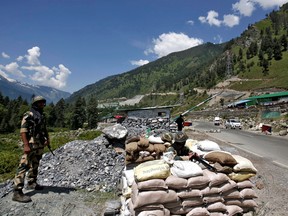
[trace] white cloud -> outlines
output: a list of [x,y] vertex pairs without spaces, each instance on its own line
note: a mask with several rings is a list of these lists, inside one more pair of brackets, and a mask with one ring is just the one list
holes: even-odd
[[267,9],[281,6],[286,3],[288,2],[288,0],[250,0],[253,2],[257,4],[264,9]]
[[27,59],[27,63],[30,65],[41,65],[41,64],[38,58],[39,58],[41,54],[40,52],[40,48],[36,46],[37,47],[34,47],[30,49],[26,52],[28,52],[28,55],[25,55],[26,59]]
[[145,51],[145,54],[153,53],[157,55],[158,57],[159,58],[167,55],[173,52],[182,51],[189,48],[199,45],[203,43],[203,40],[198,38],[191,38],[186,35],[182,33],[177,33],[171,32],[169,33],[164,33],[160,35],[157,39],[153,39],[153,47],[148,50]]
[[[18,63],[16,62],[12,62],[4,66],[0,64],[0,74],[7,79],[12,80],[16,79],[17,80],[21,79],[22,82],[24,77],[26,82],[30,83],[28,79],[33,80],[35,84],[43,85],[61,89],[65,87],[67,82],[68,76],[72,73],[69,69],[62,64],[59,64],[59,66],[50,68],[41,64],[39,59],[40,57],[40,48],[36,46],[27,50],[27,54],[23,56],[18,56],[17,59]],[[24,75],[22,71],[26,72],[30,71],[28,76]],[[23,62],[23,58],[27,60],[27,62]],[[2,55],[3,57],[3,52]],[[12,78],[9,77],[14,77]]]
[[20,56],[15,59],[20,62],[25,58],[23,56]]
[[230,27],[232,27],[236,25],[239,25],[240,21],[240,19],[238,16],[231,14],[225,15],[223,16],[223,20],[218,19],[219,14],[218,13],[218,12],[212,10],[207,13],[207,17],[201,16],[198,18],[201,23],[206,23],[210,25],[211,26],[215,26],[220,27],[223,25]]
[[215,42],[221,44],[223,42],[223,38],[219,35],[213,37],[214,41],[217,41]]
[[12,79],[11,79],[7,73],[2,70],[7,70],[4,68],[6,67],[0,64],[0,75],[2,76],[9,81],[13,82],[14,81],[16,80]]
[[223,24],[229,27],[232,27],[236,25],[239,25],[240,21],[240,18],[239,17],[235,15],[230,14],[228,15],[224,15],[223,20]]
[[4,52],[2,52],[2,57],[8,59],[10,58],[10,56]]
[[59,68],[53,67],[51,70],[49,67],[40,65],[36,66],[24,66],[21,68],[28,70],[35,72],[35,73],[30,76],[31,79],[41,85],[48,86],[56,88],[62,88],[66,86],[66,81],[68,77],[69,74],[71,73],[69,69],[64,66],[65,65],[60,64]]
[[141,59],[137,61],[134,60],[129,62],[133,65],[138,66],[142,66],[149,63],[149,61],[147,60],[143,60]]
[[242,15],[244,16],[248,16],[250,17],[255,9],[255,3],[253,1],[249,0],[240,0],[240,1],[234,4],[232,4],[232,9],[237,12],[238,12]]
[[189,20],[186,22],[190,25],[194,25],[194,21],[193,20]]
[[288,2],[288,0],[240,0],[240,1],[232,5],[233,10],[240,13],[241,15],[250,17],[255,10],[257,5],[264,9],[267,9],[281,6],[286,3]]
[[27,77],[21,72],[23,71],[19,70],[19,66],[16,62],[12,62],[12,63],[6,65],[5,68],[6,72],[7,72],[17,77],[22,77],[20,78]]
[[220,25],[221,27],[221,22],[218,18],[219,15],[218,12],[212,10],[207,13],[207,17],[200,16],[198,19],[201,20],[199,21],[203,23],[207,23],[211,26],[213,26],[214,25],[219,27]]

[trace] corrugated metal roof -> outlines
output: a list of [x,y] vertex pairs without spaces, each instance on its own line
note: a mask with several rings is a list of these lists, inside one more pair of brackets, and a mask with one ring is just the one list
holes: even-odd
[[284,91],[286,92],[281,92],[269,94],[265,94],[257,96],[255,96],[247,98],[248,100],[251,99],[259,99],[264,98],[279,97],[288,97],[288,91]]
[[227,105],[228,107],[233,106],[234,106],[245,103],[252,101],[248,99],[244,99],[246,100],[242,100],[231,103]]

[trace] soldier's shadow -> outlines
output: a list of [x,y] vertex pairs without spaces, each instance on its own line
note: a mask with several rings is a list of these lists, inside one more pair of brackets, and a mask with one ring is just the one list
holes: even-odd
[[53,186],[44,186],[43,190],[26,190],[25,194],[29,196],[32,196],[36,194],[47,194],[52,192],[53,193],[64,194],[62,193],[66,194],[70,194],[69,193],[77,190],[74,188],[63,187]]

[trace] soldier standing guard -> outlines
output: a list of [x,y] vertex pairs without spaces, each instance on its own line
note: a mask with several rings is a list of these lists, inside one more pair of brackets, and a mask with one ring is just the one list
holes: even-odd
[[43,110],[46,104],[46,100],[41,96],[35,96],[32,100],[32,105],[30,111],[26,112],[23,117],[20,130],[20,135],[24,145],[24,153],[20,160],[20,162],[14,180],[14,193],[12,199],[13,201],[24,202],[30,202],[31,198],[23,193],[24,182],[27,170],[28,171],[27,178],[28,184],[25,188],[29,189],[42,190],[44,186],[40,186],[37,182],[38,169],[40,161],[43,155],[44,147],[49,145],[49,138],[46,126],[46,119]]

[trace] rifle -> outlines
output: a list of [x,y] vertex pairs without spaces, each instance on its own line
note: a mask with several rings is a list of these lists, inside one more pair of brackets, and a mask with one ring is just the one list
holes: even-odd
[[216,168],[212,166],[208,163],[201,157],[196,153],[193,152],[192,158],[191,156],[190,158],[191,162],[193,159],[199,162],[204,165],[207,169],[213,172],[217,173],[217,169]]
[[56,155],[54,154],[52,149],[51,148],[50,144],[48,145],[47,146],[49,150],[52,154],[54,156]]

